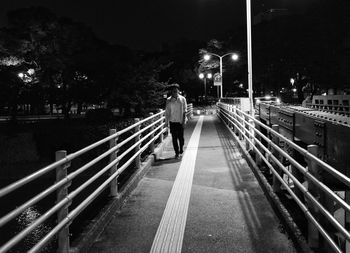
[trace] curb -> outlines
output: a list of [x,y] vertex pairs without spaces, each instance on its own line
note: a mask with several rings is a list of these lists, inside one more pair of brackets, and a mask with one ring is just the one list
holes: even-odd
[[228,129],[239,145],[239,148],[243,155],[253,172],[259,183],[259,184],[268,200],[274,211],[283,225],[290,239],[292,240],[297,252],[304,253],[311,253],[313,252],[309,247],[304,237],[296,224],[293,220],[291,216],[278,197],[274,192],[271,186],[268,182],[265,177],[259,169],[255,162],[249,153],[245,148],[243,143],[239,140],[234,132],[223,122],[227,129]]
[[171,139],[169,135],[168,135],[161,144],[156,147],[153,154],[149,155],[145,162],[142,163],[140,170],[133,174],[126,184],[123,188],[118,197],[110,199],[106,205],[102,208],[100,212],[95,219],[91,220],[89,225],[87,226],[85,230],[79,237],[79,238],[72,242],[72,247],[68,250],[71,253],[87,252],[94,243],[96,239],[103,232],[105,228],[115,215],[117,215],[124,204],[132,192],[137,186],[143,177],[149,170],[154,163],[161,154],[165,146],[169,143]]

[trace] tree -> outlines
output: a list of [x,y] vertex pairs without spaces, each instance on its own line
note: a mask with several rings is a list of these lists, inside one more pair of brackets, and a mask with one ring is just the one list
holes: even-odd
[[37,67],[36,72],[39,75],[40,81],[37,85],[36,90],[40,86],[44,91],[42,101],[50,100],[51,110],[53,102],[60,102],[64,113],[67,117],[72,103],[81,98],[74,97],[77,93],[74,86],[84,82],[83,86],[89,84],[82,79],[76,78],[77,69],[79,68],[79,58],[83,55],[94,50],[101,45],[91,30],[83,24],[77,23],[69,19],[56,17],[50,10],[40,7],[32,7],[28,8],[24,8],[13,11],[8,14],[9,24],[9,28],[2,30],[6,34],[0,43],[0,49],[3,57],[16,57],[25,61],[35,62]]

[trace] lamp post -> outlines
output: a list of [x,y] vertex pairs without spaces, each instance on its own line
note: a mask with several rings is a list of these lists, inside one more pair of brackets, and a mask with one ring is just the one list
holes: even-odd
[[224,97],[223,96],[223,74],[222,63],[222,59],[226,56],[231,55],[233,56],[231,56],[234,61],[237,61],[239,57],[236,53],[232,53],[232,52],[222,55],[221,56],[217,54],[208,52],[205,56],[204,54],[204,60],[208,61],[209,60],[211,55],[218,57],[220,61],[220,65],[219,63],[220,69],[221,82],[220,91],[220,98]]
[[202,73],[200,73],[199,76],[200,79],[203,79],[204,83],[204,96],[205,100],[207,96],[206,93],[206,80],[207,78],[210,79],[212,78],[212,74],[211,73],[207,73],[206,75]]
[[248,61],[248,94],[250,105],[250,113],[253,118],[254,116],[253,96],[253,89],[252,70],[252,45],[251,26],[251,0],[246,0],[246,10],[247,16],[246,14],[247,22],[247,41]]

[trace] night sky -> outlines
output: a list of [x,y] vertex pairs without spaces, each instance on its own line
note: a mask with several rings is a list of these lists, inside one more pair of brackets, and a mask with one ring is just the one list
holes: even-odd
[[[102,0],[96,1],[84,0],[1,0],[0,19],[0,27],[6,26],[6,13],[8,10],[38,5],[47,7],[56,13],[56,15],[69,17],[76,21],[82,22],[92,27],[98,37],[112,43],[126,45],[135,49],[155,50],[160,49],[162,42],[171,42],[183,38],[202,40],[208,40],[215,37],[215,36],[240,25],[245,24],[245,0],[129,0],[125,1],[115,0]],[[261,11],[271,8],[287,8],[293,11],[303,10],[309,3],[321,0],[251,0],[253,15]]]

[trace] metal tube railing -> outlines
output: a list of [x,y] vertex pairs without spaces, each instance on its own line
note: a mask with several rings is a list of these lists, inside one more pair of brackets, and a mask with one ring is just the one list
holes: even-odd
[[[350,205],[348,204],[335,193],[331,190],[324,184],[315,178],[307,169],[302,166],[293,158],[285,152],[279,146],[274,143],[267,137],[262,133],[255,128],[250,123],[246,123],[247,125],[253,129],[254,129],[255,134],[256,133],[266,141],[268,145],[272,147],[276,150],[284,157],[289,160],[289,162],[303,173],[307,178],[311,180],[322,190],[329,196],[331,197],[348,212],[350,213]],[[259,146],[264,149],[265,153],[271,153],[259,140],[258,142]],[[240,125],[242,129],[245,129],[241,123],[237,121],[237,125],[238,123]],[[237,118],[238,116],[241,120],[245,119],[238,115]],[[228,115],[232,119],[236,121],[232,116]],[[250,135],[252,134],[248,132],[249,136]],[[227,112],[223,112],[226,113],[227,115]]]
[[157,113],[152,116],[140,121],[139,122],[128,127],[120,131],[113,135],[111,135],[86,147],[67,156],[66,158],[51,164],[26,177],[13,183],[6,187],[0,190],[0,198],[21,187],[32,181],[49,172],[61,165],[68,162],[93,149],[109,141],[110,140],[127,132],[134,128],[138,125],[143,124],[143,123],[160,115],[164,114],[164,111],[160,111],[162,112]]
[[[110,183],[114,179],[118,177],[122,172],[128,168],[134,160],[159,138],[162,142],[163,134],[168,131],[164,126],[164,109],[153,115],[112,134],[84,148],[66,156],[62,159],[44,167],[28,176],[0,189],[0,198],[1,198],[53,170],[68,164],[76,158],[101,145],[116,139],[123,134],[131,131],[145,123],[151,122],[121,142],[109,148],[109,149],[79,168],[75,171],[70,173],[21,205],[15,210],[11,211],[0,219],[0,228],[23,212],[27,208],[35,204],[56,191],[68,186],[77,177],[92,166],[116,152],[127,143],[136,138],[146,131],[150,129],[148,133],[134,143],[126,150],[108,163],[108,165],[101,169],[95,174],[76,189],[64,197],[38,218],[3,245],[0,248],[0,252],[5,252],[9,250],[22,240],[38,226],[44,222],[60,210],[70,204],[75,197],[118,163],[128,154],[134,150],[136,146],[141,145],[143,146],[136,152],[125,162],[101,185],[86,199],[57,224],[57,226],[53,229],[38,243],[32,248],[30,252],[36,252],[41,250],[43,246],[65,227],[71,223],[77,215],[89,205]],[[190,118],[193,114],[193,105],[188,103],[187,116]],[[145,145],[141,144],[151,137],[151,138]]]
[[[113,174],[99,187],[86,199],[82,203],[69,213],[66,219],[60,223],[56,225],[56,227],[51,231],[36,245],[28,252],[37,252],[42,248],[65,226],[70,222],[94,200],[109,184],[114,178],[118,176],[132,163],[136,156],[143,152],[148,146],[153,141],[158,138],[160,134],[163,134],[166,130],[164,129],[153,138],[142,148],[136,153],[121,167]],[[83,184],[87,186],[92,182],[105,172],[109,170],[117,161],[111,163],[101,170],[101,172],[99,176],[95,176],[89,180],[91,182]],[[74,195],[77,195],[82,189],[77,189],[77,193],[74,192]],[[82,185],[80,188],[84,187]],[[71,194],[73,195],[73,191]],[[73,199],[72,197],[69,198]]]
[[[256,133],[267,142],[267,144],[288,160],[294,166],[298,169],[318,187],[326,193],[330,198],[339,203],[346,212],[350,212],[350,207],[346,202],[330,189],[311,174],[307,169],[302,166],[294,159],[285,152],[246,120],[246,118],[251,120],[267,130],[267,132],[275,135],[282,139],[298,151],[307,159],[312,160],[332,174],[332,171],[336,171],[337,178],[343,182],[348,182],[349,180],[346,176],[337,171],[333,168],[307,151],[301,148],[277,132],[262,124],[262,123],[236,108],[236,114],[235,115],[229,110],[229,106],[224,104],[219,104],[219,117],[225,122],[224,118],[229,121],[245,140],[261,158],[267,165],[276,178],[283,184],[292,197],[303,211],[307,217],[322,235],[335,252],[342,252],[341,250],[319,223],[308,209],[297,196],[276,170],[273,165],[269,162],[269,158],[285,173],[311,202],[338,231],[344,236],[346,240],[350,241],[350,234],[333,216],[327,209],[323,207],[321,203],[306,189],[269,149],[264,146],[255,136]],[[265,156],[260,152],[259,147],[265,152]],[[254,130],[251,132],[248,130],[250,129]]]
[[293,142],[292,143],[289,139],[270,128],[268,127],[258,120],[252,117],[248,114],[243,112],[240,112],[247,117],[251,118],[256,123],[267,130],[271,133],[277,136],[282,139],[290,145],[291,145],[291,147],[297,151],[305,157],[311,159],[324,169],[343,183],[350,187],[350,178],[340,172],[314,155],[299,146]]

